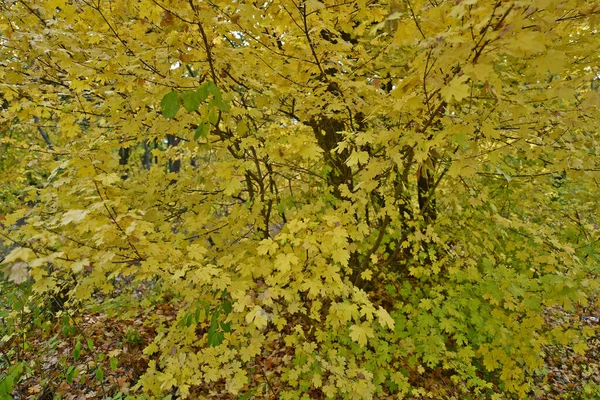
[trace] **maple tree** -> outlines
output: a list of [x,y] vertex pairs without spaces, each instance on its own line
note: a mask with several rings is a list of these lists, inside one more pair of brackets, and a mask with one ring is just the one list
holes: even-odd
[[[464,391],[484,396],[505,392],[525,396],[543,365],[543,347],[548,344],[571,345],[581,354],[593,329],[568,326],[547,327],[541,315],[552,305],[569,309],[596,297],[599,260],[596,198],[600,193],[598,56],[599,5],[592,0],[494,1],[395,1],[287,0],[262,2],[126,0],[33,0],[2,2],[0,21],[1,128],[19,133],[1,138],[0,145],[13,153],[5,185],[29,170],[39,178],[22,184],[6,204],[3,239],[16,245],[2,262],[21,276],[26,264],[37,294],[68,291],[71,308],[109,299],[118,279],[154,283],[178,304],[177,320],[156,322],[156,336],[144,353],[153,357],[137,388],[154,397],[174,390],[184,398],[197,387],[221,381],[233,395],[249,388],[248,363],[278,345],[289,349],[274,377],[285,384],[279,398],[300,398],[304,394],[355,399],[394,394],[427,395],[415,376],[442,372]],[[25,217],[23,226],[9,228]]]

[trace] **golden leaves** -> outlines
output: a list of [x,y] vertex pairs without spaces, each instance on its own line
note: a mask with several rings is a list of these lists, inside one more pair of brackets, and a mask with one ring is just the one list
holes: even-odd
[[286,273],[290,271],[294,265],[297,265],[299,261],[298,257],[293,254],[287,253],[282,254],[277,254],[274,264],[275,269],[281,272]]
[[11,261],[6,259],[2,261],[2,269],[3,274],[8,280],[13,282],[16,284],[20,284],[28,280],[30,276],[29,271],[29,266],[27,262],[23,261]]
[[255,325],[259,329],[264,329],[272,318],[269,314],[260,307],[256,305],[251,311],[246,314],[245,319],[246,323]]
[[91,212],[88,210],[70,210],[66,212],[62,215],[61,221],[61,225],[67,225],[71,223],[79,223],[83,221],[88,213]]
[[265,255],[269,254],[274,255],[279,247],[277,243],[270,238],[268,238],[261,241],[257,248],[257,253],[260,255]]
[[350,328],[350,335],[351,339],[357,343],[363,348],[367,343],[369,338],[374,338],[374,331],[369,322],[364,322],[359,325],[352,325]]
[[394,330],[395,326],[395,322],[394,321],[389,314],[384,308],[380,306],[376,311],[376,315],[381,326],[383,326],[389,328],[390,330]]
[[456,102],[460,102],[464,99],[470,95],[470,85],[466,83],[469,78],[467,75],[464,75],[453,78],[452,80],[448,85],[444,86],[441,90],[441,94],[443,99],[447,102],[452,102],[453,100]]
[[[180,382],[184,395],[190,384],[208,384],[224,379],[228,392],[243,392],[249,380],[241,366],[270,346],[307,344],[315,365],[283,366],[283,376],[332,397],[366,398],[391,388],[374,382],[393,381],[404,394],[409,388],[408,379],[389,362],[389,356],[415,358],[417,346],[430,364],[458,362],[460,371],[472,371],[474,357],[482,357],[485,369],[499,369],[517,391],[520,371],[504,351],[518,341],[529,344],[542,323],[528,319],[532,331],[520,329],[513,321],[525,305],[518,292],[505,293],[479,281],[506,264],[515,273],[494,277],[521,289],[533,270],[548,280],[567,269],[575,275],[590,256],[581,253],[583,238],[559,216],[585,192],[591,197],[577,206],[584,209],[593,203],[597,148],[598,91],[590,83],[598,60],[587,20],[560,24],[561,12],[530,3],[496,2],[391,2],[392,11],[376,2],[366,6],[322,0],[304,2],[304,9],[286,1],[267,7],[221,0],[211,3],[123,1],[111,8],[75,1],[31,2],[53,25],[42,32],[35,15],[18,16],[19,3],[0,19],[9,43],[0,50],[6,61],[0,68],[2,98],[9,102],[1,121],[36,133],[30,118],[37,116],[56,144],[58,160],[72,160],[56,168],[46,162],[56,155],[29,156],[20,168],[43,166],[54,173],[40,173],[25,196],[41,215],[22,235],[39,239],[41,251],[59,246],[69,260],[53,260],[59,271],[73,271],[81,281],[76,296],[87,299],[96,288],[110,288],[105,277],[129,274],[142,281],[156,279],[181,302],[182,311],[202,303],[202,314],[212,315],[227,304],[230,330],[215,347],[205,346],[188,328],[167,323],[146,354],[160,353],[161,377],[148,373],[143,383],[153,396]],[[10,254],[20,281],[27,261],[39,288],[52,290],[55,276],[48,277],[40,256]],[[491,332],[500,323],[518,339],[496,343]],[[550,173],[566,171],[568,189],[555,188]],[[536,365],[535,351],[526,346],[519,358],[529,366]],[[586,292],[579,288],[560,300],[584,301]],[[422,211],[437,206],[438,218],[427,224]],[[33,142],[27,135],[3,143],[15,147]],[[401,298],[406,303],[400,315],[387,313]],[[487,384],[457,373],[465,386]],[[31,63],[29,41],[36,41],[35,63]],[[459,310],[467,309],[472,320],[465,324]],[[533,305],[541,291],[529,290]],[[23,22],[17,31],[7,20]],[[457,352],[443,348],[451,340]],[[202,38],[199,24],[210,34]],[[197,320],[199,333],[207,327]]]

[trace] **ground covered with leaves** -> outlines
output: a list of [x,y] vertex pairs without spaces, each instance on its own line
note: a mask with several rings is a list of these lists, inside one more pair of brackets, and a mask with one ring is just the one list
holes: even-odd
[[[145,373],[149,363],[158,359],[143,352],[156,336],[156,326],[175,320],[179,311],[178,300],[168,296],[156,295],[150,286],[137,288],[133,297],[124,295],[107,300],[106,306],[90,308],[87,312],[63,310],[56,312],[50,307],[57,299],[47,299],[48,310],[38,305],[24,306],[16,313],[5,303],[0,311],[2,319],[1,367],[7,371],[16,365],[22,365],[14,382],[11,396],[15,399],[115,399],[137,398],[142,395],[136,387],[137,380]],[[544,317],[549,326],[561,324],[578,329],[594,329],[595,335],[588,336],[586,352],[578,354],[569,346],[546,345],[544,368],[537,373],[529,399],[596,399],[600,397],[600,306],[592,300],[589,307],[578,307],[574,310],[566,311],[559,307],[548,309]],[[293,361],[293,351],[281,340],[278,347],[269,349],[246,365],[250,381],[238,396],[228,395],[223,381],[217,381],[213,385],[195,388],[191,393],[191,398],[240,399],[277,399],[285,385],[280,380],[282,366]],[[442,369],[410,370],[411,382],[418,382],[425,394],[422,398],[445,399],[461,399],[464,394]],[[9,295],[22,296],[27,292],[27,283],[18,287],[8,282],[1,282],[3,292],[10,291]],[[307,392],[308,398],[321,398],[319,393]],[[22,334],[9,333],[11,327],[21,329]],[[8,388],[6,380],[0,384],[0,390]],[[418,394],[414,397],[408,394],[407,399],[420,398]],[[18,316],[18,320],[11,320],[9,315]],[[132,299],[138,303],[132,306]]]

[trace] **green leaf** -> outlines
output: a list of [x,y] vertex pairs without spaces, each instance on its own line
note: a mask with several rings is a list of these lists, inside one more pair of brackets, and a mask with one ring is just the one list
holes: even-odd
[[203,101],[207,99],[209,94],[208,88],[208,84],[206,83],[202,85],[197,89],[197,92],[201,101]]
[[231,109],[229,103],[220,99],[217,99],[216,101],[216,105],[218,109],[224,112],[230,111]]
[[113,358],[110,359],[110,368],[114,371],[116,371],[118,364],[118,359],[113,357]]
[[70,366],[67,370],[65,378],[68,384],[71,384],[73,380],[78,374],[78,370],[76,366],[74,365],[72,366]]
[[89,350],[92,351],[94,347],[93,340],[92,342],[91,338],[88,338],[87,341],[87,345]]
[[226,323],[222,322],[220,325],[222,330],[227,333],[231,332],[231,325],[230,323]]
[[189,314],[186,314],[182,319],[178,321],[177,325],[178,327],[182,327],[186,326],[188,327],[192,324],[188,324],[189,318]]
[[78,340],[74,348],[73,352],[73,356],[74,360],[78,360],[79,359],[82,347],[82,345],[80,341]]
[[174,118],[179,110],[180,105],[178,93],[176,91],[172,91],[165,95],[161,101],[161,107],[163,116],[167,118]]
[[220,317],[220,312],[217,310],[215,310],[212,315],[211,320],[211,325],[217,322],[218,320],[219,315]]
[[208,332],[208,346],[214,347],[220,345],[224,339],[224,333],[218,330],[219,326],[218,318],[220,314],[218,311],[215,311],[212,316],[211,321]]
[[212,336],[209,337],[209,343],[208,341],[209,346],[214,347],[218,346],[219,345],[223,342],[224,338],[224,333],[220,331],[215,331]]
[[216,107],[215,109],[214,107],[210,109],[208,119],[209,117],[209,121],[212,125],[216,125],[218,122],[218,117],[219,117]]
[[201,122],[195,132],[194,136],[194,140],[198,140],[199,138],[203,138],[208,136],[210,129],[210,125],[203,122]]
[[8,369],[7,375],[3,377],[0,374],[0,396],[9,396],[7,397],[0,397],[0,400],[4,398],[12,399],[11,395],[13,391],[15,383],[18,383],[23,372],[23,363],[17,363]]
[[184,108],[189,112],[192,112],[197,110],[201,102],[200,94],[196,91],[186,91],[181,94]]
[[17,381],[21,376],[23,374],[24,366],[23,362],[19,362],[11,367],[9,370],[9,375],[13,377]]
[[95,377],[98,381],[102,382],[104,379],[104,373],[101,367],[97,367],[97,368],[95,372]]
[[24,309],[24,305],[25,303],[21,300],[17,300],[17,301],[13,303],[13,309],[17,311],[22,311]]
[[[14,381],[12,377],[13,376],[7,376],[0,380],[0,395],[3,396],[2,399],[7,398],[7,399],[11,399],[13,398],[9,395],[13,392],[14,385]],[[4,397],[4,396],[8,396],[9,397]]]
[[221,98],[221,93],[219,89],[216,85],[216,84],[210,81],[206,83],[207,91],[215,97],[213,98],[220,100]]
[[215,335],[217,330],[217,326],[219,325],[211,323],[207,334],[208,338],[208,345],[211,346],[215,346],[214,342],[215,340]]
[[230,301],[225,301],[223,304],[223,311],[227,314],[231,312],[232,310],[232,305]]

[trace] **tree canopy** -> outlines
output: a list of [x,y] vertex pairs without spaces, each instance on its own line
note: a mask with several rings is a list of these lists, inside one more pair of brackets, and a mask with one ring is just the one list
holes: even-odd
[[145,352],[151,360],[136,389],[155,399],[170,393],[193,398],[221,389],[237,396],[256,384],[247,377],[250,363],[275,348],[288,349],[272,378],[283,383],[278,398],[381,398],[385,395],[426,395],[419,376],[446,376],[458,390],[483,397],[531,394],[533,376],[542,370],[544,345],[559,344],[583,353],[593,329],[567,325],[547,326],[542,315],[551,307],[571,308],[597,300],[599,260],[598,196],[600,192],[600,55],[599,51],[600,6],[594,0],[364,0],[190,1],[132,0],[25,0],[0,3],[1,179],[3,240],[15,248],[4,258],[5,274],[15,282],[31,278],[38,298],[63,291],[68,294],[66,306],[83,311],[90,303],[109,302],[119,280],[135,285],[150,282],[177,305],[177,318],[163,321],[149,312],[157,333]]

